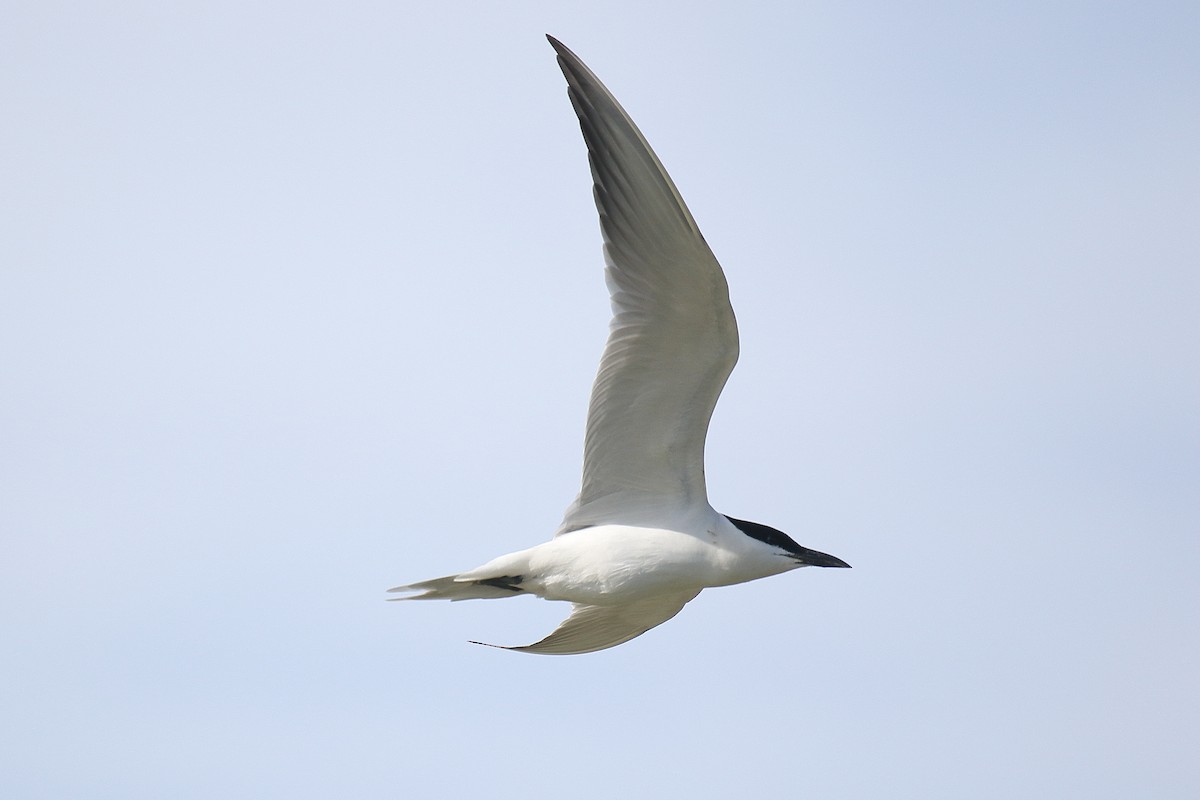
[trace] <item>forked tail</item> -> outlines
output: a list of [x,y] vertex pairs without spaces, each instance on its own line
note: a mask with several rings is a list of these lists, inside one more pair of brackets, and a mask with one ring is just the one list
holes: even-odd
[[394,587],[388,592],[419,592],[408,596],[388,599],[392,601],[403,600],[428,600],[441,599],[455,601],[474,599],[494,599],[514,596],[525,592],[520,585],[522,576],[505,576],[480,580],[461,579],[457,574],[403,586]]

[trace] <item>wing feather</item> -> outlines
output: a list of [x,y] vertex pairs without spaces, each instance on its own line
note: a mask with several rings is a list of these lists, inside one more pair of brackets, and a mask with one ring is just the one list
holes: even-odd
[[725,276],[676,188],[638,128],[596,76],[568,49],[551,37],[587,147],[604,242],[606,274],[614,315],[589,404],[581,491],[564,518],[560,534],[599,523],[649,524],[663,509],[707,503],[703,464],[705,436],[716,401],[738,357],[738,335]]
[[571,613],[549,636],[531,645],[510,647],[492,646],[525,653],[564,655],[588,653],[620,645],[671,619],[692,599],[697,595],[699,591],[683,594],[654,597],[631,603],[610,606],[575,604]]

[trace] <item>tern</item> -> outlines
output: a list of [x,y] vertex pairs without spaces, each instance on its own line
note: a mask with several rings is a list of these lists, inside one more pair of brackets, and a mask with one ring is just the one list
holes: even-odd
[[605,272],[613,309],[610,331],[590,398],[586,427],[581,489],[551,541],[499,557],[473,570],[390,589],[411,594],[397,599],[493,599],[528,594],[574,604],[570,615],[547,637],[533,644],[502,649],[541,654],[581,654],[618,646],[671,619],[705,588],[738,584],[808,566],[849,567],[842,559],[801,546],[779,529],[719,514],[708,503],[704,471],[704,443],[716,401],[738,358],[739,339],[726,278],[674,184],[634,122],[591,70],[570,50],[549,35],[588,149],[604,244]]

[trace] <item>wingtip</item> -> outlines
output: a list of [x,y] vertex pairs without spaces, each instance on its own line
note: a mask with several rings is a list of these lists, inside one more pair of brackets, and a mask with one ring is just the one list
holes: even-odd
[[552,651],[538,649],[540,642],[529,645],[519,646],[504,646],[472,640],[467,640],[472,644],[514,652],[534,654],[574,654],[572,653],[555,653]]
[[578,57],[567,47],[560,41],[551,34],[546,34],[546,38],[556,52],[557,56],[561,59],[573,61],[579,61]]
[[467,640],[471,644],[488,647],[497,649],[512,650],[518,650],[521,648],[492,644],[474,640]]

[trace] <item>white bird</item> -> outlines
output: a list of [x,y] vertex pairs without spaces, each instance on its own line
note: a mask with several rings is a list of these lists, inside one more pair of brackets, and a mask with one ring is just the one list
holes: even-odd
[[551,36],[588,149],[604,243],[606,274],[614,314],[588,408],[581,489],[551,541],[497,558],[473,570],[389,590],[420,593],[399,599],[487,599],[529,594],[574,604],[573,611],[549,636],[531,645],[504,648],[529,653],[574,655],[621,645],[673,617],[704,588],[738,584],[807,566],[848,567],[841,559],[803,547],[778,529],[718,514],[707,501],[703,457],[707,428],[718,397],[738,358],[738,335],[725,276],[675,186],[637,127],[603,84],[576,55]]

